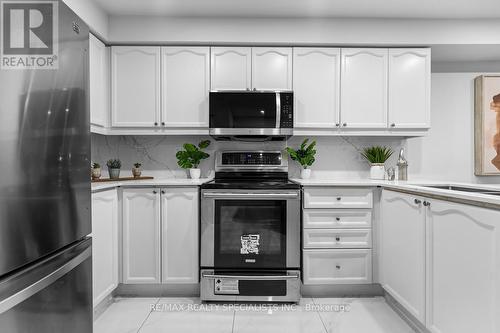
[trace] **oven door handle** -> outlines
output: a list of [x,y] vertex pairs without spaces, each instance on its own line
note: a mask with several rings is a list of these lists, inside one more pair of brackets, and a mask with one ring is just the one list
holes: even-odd
[[212,274],[202,273],[202,277],[204,278],[217,279],[226,279],[249,280],[286,280],[299,279],[300,275],[298,274],[284,275],[275,275],[277,276],[269,275],[226,275]]
[[298,198],[299,194],[297,193],[233,193],[213,192],[207,192],[202,195],[207,198],[230,198],[228,199],[235,198]]

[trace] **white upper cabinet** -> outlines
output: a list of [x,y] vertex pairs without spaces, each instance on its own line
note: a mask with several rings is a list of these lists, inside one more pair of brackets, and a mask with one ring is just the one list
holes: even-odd
[[162,110],[161,125],[168,127],[208,127],[208,118],[209,116],[208,101],[210,86],[210,51],[208,47],[162,47],[161,51],[162,57]]
[[92,258],[93,268],[92,272],[93,278],[93,301],[94,307],[108,297],[118,285],[118,200],[117,191],[114,189],[92,194]]
[[295,105],[295,128],[320,128],[333,129],[337,128],[339,122],[340,82],[340,49],[336,48],[293,48],[293,85]]
[[[427,328],[434,333],[467,333],[471,332],[496,333],[500,332],[500,211],[493,210],[436,200],[432,200],[428,209],[427,224],[429,239],[427,246],[428,257],[427,266]],[[410,273],[405,271],[405,278],[411,277]]]
[[199,204],[198,187],[184,187],[178,188],[171,187],[162,189],[162,283],[198,283],[199,277],[199,249],[198,244],[199,240],[198,219]]
[[293,55],[292,48],[278,48],[254,47],[252,50],[252,83],[253,89],[260,90],[292,90],[292,61]]
[[119,127],[153,127],[159,125],[160,109],[160,47],[130,46],[112,46],[112,126]]
[[389,49],[389,125],[391,129],[424,129],[430,127],[430,106],[431,64],[430,49],[426,48],[424,49]]
[[247,90],[251,89],[251,80],[252,52],[250,47],[211,47],[211,90]]
[[109,48],[92,34],[89,34],[89,75],[90,97],[90,114],[91,124],[103,127],[109,127],[109,108],[110,110],[109,99]]
[[368,49],[342,49],[342,63],[341,106],[341,115],[340,119],[342,128],[351,129],[378,129],[387,128],[387,87],[388,65],[388,49],[381,49],[372,48]]
[[425,208],[423,204],[424,199],[415,196],[384,190],[381,198],[380,237],[380,276],[382,287],[413,315],[423,323],[425,323],[425,245]]
[[122,194],[123,218],[122,216],[123,250],[122,260],[123,262],[123,283],[127,284],[144,283],[160,283],[160,197],[159,190],[148,188],[129,188],[123,190]]

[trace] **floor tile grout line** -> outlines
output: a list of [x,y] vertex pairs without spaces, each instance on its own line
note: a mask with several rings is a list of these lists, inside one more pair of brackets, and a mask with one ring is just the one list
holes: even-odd
[[235,319],[236,311],[237,310],[233,309],[233,317],[232,324],[232,328],[231,332],[234,333],[234,329]]
[[[147,316],[146,317],[142,322],[136,333],[140,333],[140,331],[143,327],[146,322],[149,318],[153,311],[153,309],[149,309],[151,310],[149,311]],[[153,304],[156,305],[161,301],[161,297],[159,298],[158,298],[156,302]]]
[[[326,325],[323,320],[319,310],[314,311],[316,312],[322,324],[325,331],[325,333],[328,333],[328,329],[327,329]],[[313,303],[316,306],[317,305],[313,297],[311,297],[311,299]]]

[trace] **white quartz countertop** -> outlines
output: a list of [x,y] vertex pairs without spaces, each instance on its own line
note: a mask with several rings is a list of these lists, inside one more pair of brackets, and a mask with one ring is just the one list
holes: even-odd
[[476,189],[500,191],[500,184],[479,184],[441,181],[428,181],[424,180],[412,181],[393,181],[381,180],[359,179],[326,179],[317,178],[313,179],[290,179],[303,186],[328,186],[333,187],[337,186],[354,187],[374,187],[379,186],[383,188],[405,191],[414,193],[424,196],[426,195],[457,199],[495,205],[500,207],[500,195],[491,195],[474,192],[468,192],[444,189],[425,187],[425,185],[446,185]]
[[158,186],[156,187],[165,186],[198,186],[202,184],[211,180],[211,178],[190,179],[186,178],[157,178],[153,179],[143,180],[119,181],[101,182],[91,184],[92,192],[102,191],[103,190],[112,189],[120,186],[127,187]]

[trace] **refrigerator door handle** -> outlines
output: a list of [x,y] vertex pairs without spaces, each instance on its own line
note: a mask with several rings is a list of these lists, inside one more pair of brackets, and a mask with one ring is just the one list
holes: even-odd
[[0,301],[0,314],[4,313],[50,285],[68,273],[84,261],[91,256],[92,247],[88,247],[78,255],[58,268],[36,282],[24,288],[10,296]]

